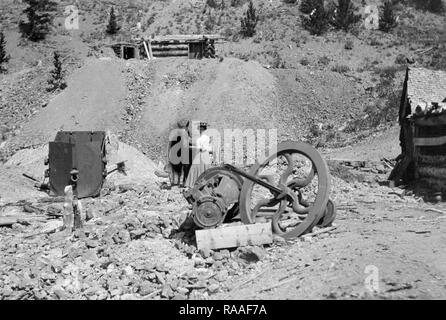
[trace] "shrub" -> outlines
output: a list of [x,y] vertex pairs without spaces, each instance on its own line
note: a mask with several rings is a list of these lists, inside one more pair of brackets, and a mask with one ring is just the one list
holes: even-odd
[[217,8],[218,4],[217,4],[216,0],[206,0],[206,5],[210,7],[211,8],[215,8],[213,9]]
[[58,89],[65,89],[67,86],[66,81],[65,83],[64,77],[65,73],[62,68],[62,63],[60,59],[60,55],[56,52],[54,52],[53,61],[54,69],[50,72],[51,77],[48,81],[48,85],[49,85],[47,89],[49,91],[54,91]]
[[280,52],[274,51],[273,54],[272,68],[278,69],[279,68],[285,68],[285,63],[282,59],[279,53]]
[[429,11],[435,13],[442,13],[444,10],[444,5],[442,1],[443,0],[411,0],[412,4],[418,9]]
[[308,58],[305,57],[301,59],[300,62],[301,65],[306,66],[310,64],[310,62]]
[[444,53],[446,49],[446,46],[442,45],[444,46],[437,46],[432,54],[430,64],[429,62],[429,67],[430,67],[437,70],[446,70],[446,56]]
[[348,66],[344,65],[337,65],[332,67],[331,71],[340,73],[342,74],[347,72],[351,70],[350,69]]
[[56,10],[57,3],[50,0],[23,0],[28,6],[22,11],[27,17],[27,22],[21,21],[19,26],[22,36],[32,41],[36,41],[43,40],[50,31],[50,27],[53,21],[54,16],[53,15]]
[[351,0],[338,0],[334,17],[333,24],[337,29],[341,29],[347,32],[353,24],[357,23],[360,19],[360,16],[355,14],[355,8]]
[[387,0],[383,4],[381,8],[380,15],[379,24],[379,28],[381,31],[388,32],[395,27],[396,27],[397,23],[396,18],[394,15],[393,9],[393,5],[391,1]]
[[321,4],[323,7],[323,0],[302,0],[301,5],[300,3],[299,9],[302,13],[306,14],[310,14],[314,9],[320,8]]
[[209,12],[206,19],[204,23],[204,27],[206,32],[210,33],[214,31],[214,27],[216,23],[215,17]]
[[114,7],[112,7],[110,12],[108,24],[106,29],[106,33],[110,35],[116,34],[119,30],[120,28],[117,23],[117,18],[115,12]]
[[398,54],[396,58],[395,59],[395,64],[397,64],[401,65],[406,64],[406,56],[403,54]]
[[231,6],[234,7],[239,7],[244,5],[247,1],[248,0],[231,0]]
[[331,59],[330,58],[326,56],[321,56],[323,57],[319,57],[318,62],[320,64],[325,66],[329,64],[331,61]]
[[258,21],[258,17],[256,14],[256,10],[253,4],[252,0],[250,0],[249,5],[244,17],[241,20],[241,34],[245,37],[251,37],[255,34],[256,30],[255,29]]
[[348,50],[352,50],[354,48],[354,44],[353,40],[347,40],[344,46],[344,49]]
[[6,71],[6,67],[5,69],[4,64],[8,62],[10,58],[6,51],[6,41],[3,32],[0,32],[0,73],[4,72]]
[[302,16],[302,23],[304,28],[314,35],[321,35],[327,31],[329,23],[330,16],[328,12],[324,9],[323,1],[318,1],[317,7],[313,9],[309,16]]

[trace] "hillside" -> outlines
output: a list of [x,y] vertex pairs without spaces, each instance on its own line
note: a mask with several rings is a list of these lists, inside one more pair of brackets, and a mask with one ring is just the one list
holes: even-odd
[[[225,36],[227,41],[217,46],[218,54],[227,58],[234,57],[258,65],[257,71],[252,74],[254,81],[263,81],[268,88],[256,101],[256,85],[245,92],[234,84],[233,89],[238,92],[230,94],[227,101],[221,104],[221,95],[225,95],[225,87],[220,88],[221,81],[232,81],[225,61],[221,66],[211,63],[190,61],[182,63],[176,62],[164,71],[164,61],[157,64],[141,77],[160,80],[162,76],[170,77],[179,65],[180,72],[176,80],[190,82],[174,100],[169,96],[176,87],[163,88],[158,84],[150,90],[139,88],[139,93],[144,96],[144,104],[152,104],[157,111],[164,102],[171,108],[178,108],[178,101],[182,101],[186,110],[194,104],[215,106],[216,110],[228,104],[241,102],[249,110],[251,104],[264,104],[258,112],[250,112],[257,117],[275,119],[283,137],[296,137],[323,146],[344,146],[368,135],[380,125],[394,125],[397,113],[398,101],[405,68],[405,57],[414,58],[418,64],[434,68],[445,68],[444,59],[441,54],[446,32],[443,27],[446,21],[445,16],[415,9],[402,0],[394,7],[399,18],[398,26],[388,34],[378,30],[367,30],[359,24],[348,32],[332,30],[321,36],[313,36],[302,27],[299,3],[287,3],[278,0],[254,1],[259,19],[254,37],[246,39],[239,37],[239,22],[247,6],[247,1],[221,1],[213,9],[203,1],[77,1],[76,5],[79,10],[79,30],[65,30],[64,10],[70,1],[59,1],[53,29],[45,41],[35,43],[20,38],[18,25],[23,16],[18,14],[25,7],[19,0],[4,0],[0,5],[2,19],[0,29],[4,30],[11,59],[7,66],[9,72],[0,76],[2,94],[0,101],[2,134],[4,140],[21,132],[21,127],[31,119],[30,128],[36,123],[48,121],[44,116],[34,117],[52,101],[46,114],[51,114],[57,104],[66,104],[66,99],[79,102],[67,92],[58,97],[44,89],[51,65],[52,52],[56,50],[62,54],[65,69],[75,80],[77,69],[92,57],[111,56],[105,45],[117,39],[127,39],[139,33],[136,29],[136,21],[141,23],[143,33],[149,36],[182,33],[219,33]],[[130,119],[136,110],[118,120],[117,113],[112,123],[94,123],[97,128],[103,125],[137,132],[138,140],[146,140],[162,133],[179,117],[171,115],[161,132],[123,128],[122,119],[135,127],[135,121]],[[115,6],[121,30],[118,35],[111,37],[104,34],[110,6]],[[122,102],[126,93],[113,92],[113,85],[107,84],[112,95],[104,100],[111,113],[123,111],[114,109],[113,94],[119,95]],[[98,82],[111,81],[105,73],[88,80]],[[354,1],[358,14],[364,15],[364,6],[361,1]],[[182,76],[188,77],[188,69],[198,78],[178,79]],[[215,125],[219,121],[204,114],[205,118]],[[258,70],[263,65],[270,72]],[[152,117],[145,116],[144,121],[150,122]],[[205,95],[198,92],[206,86]],[[366,4],[378,4],[378,0]],[[88,112],[81,117],[89,118]],[[79,87],[72,87],[72,93]],[[88,103],[95,103],[92,97]]]
[[[248,6],[248,0],[59,0],[50,32],[43,41],[33,42],[20,37],[20,26],[25,5],[23,0],[0,0],[0,29],[5,35],[7,52],[11,57],[0,78],[0,300],[37,299],[117,300],[308,299],[445,299],[446,259],[446,197],[425,185],[395,187],[387,181],[395,159],[400,152],[397,117],[404,74],[408,65],[446,70],[446,15],[414,7],[420,0],[391,0],[399,24],[389,32],[367,29],[362,22],[366,5],[379,4],[378,0],[353,0],[356,14],[362,15],[359,22],[342,31],[327,23],[327,31],[317,36],[304,29],[302,22],[309,17],[299,11],[300,0],[253,0],[258,18],[254,37],[242,38],[240,20]],[[193,206],[183,197],[185,189],[172,185],[161,172],[166,161],[166,145],[170,129],[184,118],[207,122],[215,129],[277,129],[279,140],[308,141],[329,161],[330,179],[321,178],[319,168],[317,179],[336,207],[336,219],[329,228],[316,227],[300,238],[286,239],[274,234],[270,244],[216,250],[198,249],[192,218]],[[105,147],[109,171],[118,162],[125,161],[125,173],[117,171],[107,176],[99,197],[81,199],[83,227],[74,231],[61,228],[69,206],[39,190],[24,173],[43,181],[49,142],[59,130],[104,130],[109,132]],[[217,59],[158,58],[151,60],[119,60],[110,48],[111,43],[141,36],[220,33],[226,40],[217,44]],[[284,195],[300,201],[312,199],[313,182],[309,191],[279,181],[277,196],[282,210]],[[60,53],[66,89],[48,90],[48,81],[53,73],[53,52]],[[79,30],[65,29],[66,7],[74,4],[79,11]],[[292,203],[281,215],[281,222],[296,225],[303,217]],[[110,9],[114,7],[120,31],[112,36],[105,33]],[[291,175],[301,174],[303,161],[296,159]],[[257,222],[270,222],[266,211],[261,210]],[[240,225],[236,219],[217,228]],[[163,308],[164,314],[178,313],[176,308]],[[227,192],[222,183],[213,195]],[[217,183],[216,179],[205,186],[206,191]],[[284,167],[279,159],[277,169]]]

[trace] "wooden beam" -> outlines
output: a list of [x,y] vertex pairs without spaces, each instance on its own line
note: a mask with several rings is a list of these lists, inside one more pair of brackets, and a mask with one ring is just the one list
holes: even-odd
[[444,114],[440,114],[442,115],[432,115],[428,117],[424,117],[415,119],[414,120],[415,125],[422,126],[433,126],[446,125],[446,115]]
[[147,57],[148,57],[148,60],[151,60],[151,56],[148,49],[147,45],[145,41],[143,41],[143,43]]
[[170,46],[154,46],[152,47],[152,51],[156,52],[165,51],[186,51],[188,50],[188,46],[184,45],[185,46],[172,45]]
[[438,146],[446,144],[446,136],[441,136],[443,137],[439,137],[419,138],[415,138],[413,139],[415,147],[416,146]]
[[216,249],[231,248],[252,245],[258,245],[269,244],[273,242],[271,223],[241,225],[226,227],[222,227],[215,229],[197,230],[196,235],[197,245],[198,249],[209,249],[211,250]]

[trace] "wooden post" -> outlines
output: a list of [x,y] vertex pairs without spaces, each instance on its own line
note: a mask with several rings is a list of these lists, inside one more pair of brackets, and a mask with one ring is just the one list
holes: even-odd
[[151,60],[151,57],[146,43],[144,39],[143,41],[143,43],[145,50],[146,54],[148,58],[148,60]]
[[83,222],[82,222],[85,217],[83,210],[82,204],[73,193],[73,188],[70,184],[64,188],[65,196],[65,200],[63,208],[64,208],[63,215],[63,228],[67,230],[69,233],[77,229],[81,229],[83,226]]
[[419,178],[418,166],[419,156],[419,148],[416,144],[415,146],[415,139],[418,138],[419,134],[418,126],[412,123],[412,131],[413,133],[412,138],[413,152],[414,174],[414,178],[417,179]]
[[152,50],[151,42],[152,41],[148,40],[148,48],[150,56],[150,59],[153,59],[153,55]]
[[74,202],[73,203],[73,208],[72,206],[74,218],[74,230],[81,229],[82,229],[83,225],[82,221],[83,215],[83,211],[81,201],[76,198]]
[[63,225],[64,229],[68,230],[68,232],[72,232],[74,225],[73,204],[73,189],[71,185],[69,185],[65,187],[64,191],[65,195],[65,199],[63,207],[64,208],[63,213]]

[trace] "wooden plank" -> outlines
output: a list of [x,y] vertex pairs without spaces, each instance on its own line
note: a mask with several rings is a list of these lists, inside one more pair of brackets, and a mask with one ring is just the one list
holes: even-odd
[[18,219],[19,218],[13,217],[0,217],[0,226],[11,226],[16,223],[17,223]]
[[416,146],[438,146],[446,144],[446,136],[443,136],[441,137],[420,138],[415,138],[413,139],[415,147]]
[[415,125],[422,126],[431,126],[446,125],[446,115],[442,114],[443,115],[434,115],[427,117],[419,118],[414,120]]
[[168,57],[187,56],[187,51],[172,51],[168,52],[160,51],[158,52],[154,52],[153,56],[156,57]]
[[213,40],[219,39],[223,39],[225,38],[221,36],[216,34],[207,34],[205,35],[173,35],[157,36],[151,39],[152,42],[165,41],[189,41],[204,40],[205,37],[209,39],[215,39]]
[[198,249],[218,249],[240,247],[250,245],[258,245],[269,244],[273,242],[271,223],[240,225],[228,227],[223,227],[215,229],[197,230],[196,235],[197,245]]
[[187,45],[181,46],[176,45],[173,45],[169,46],[153,46],[152,49],[153,52],[172,51],[188,51],[188,47]]

